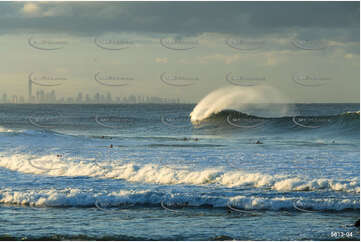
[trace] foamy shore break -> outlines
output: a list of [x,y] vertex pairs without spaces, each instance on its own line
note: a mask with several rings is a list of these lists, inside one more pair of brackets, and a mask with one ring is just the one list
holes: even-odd
[[148,164],[124,163],[117,161],[101,166],[96,163],[70,157],[66,159],[53,155],[40,156],[36,157],[24,154],[17,154],[8,156],[0,155],[0,166],[10,170],[30,174],[53,176],[68,176],[70,177],[83,176],[125,180],[128,182],[137,182],[153,184],[178,184],[203,185],[214,184],[223,187],[239,187],[243,186],[248,187],[262,188],[280,191],[310,191],[323,190],[340,191],[352,193],[360,193],[360,187],[359,179],[355,178],[351,179],[338,180],[322,178],[315,179],[304,177],[298,177],[286,175],[273,175],[243,171],[244,170],[225,170],[224,167],[214,168],[208,168],[203,170],[195,171],[191,169],[184,169],[180,170],[158,164]]

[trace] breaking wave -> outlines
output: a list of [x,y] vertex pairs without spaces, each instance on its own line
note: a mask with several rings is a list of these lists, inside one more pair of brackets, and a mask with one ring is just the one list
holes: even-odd
[[276,90],[270,87],[264,86],[258,86],[254,87],[228,87],[216,90],[209,94],[199,102],[190,114],[191,121],[195,126],[207,123],[224,124],[235,127],[242,128],[253,128],[266,126],[270,128],[277,128],[277,130],[284,128],[290,128],[299,127],[315,129],[318,128],[332,127],[336,132],[339,129],[348,129],[359,130],[360,111],[352,112],[347,112],[336,115],[305,116],[297,115],[293,106],[289,104],[285,104],[287,100]]
[[[191,120],[194,123],[199,122],[208,118],[213,115],[225,110],[233,110],[245,113],[250,110],[258,109],[262,106],[262,109],[268,111],[266,112],[262,111],[263,115],[278,117],[291,113],[290,107],[287,103],[287,99],[274,88],[267,86],[256,86],[248,87],[230,86],[213,91],[205,97],[198,103],[190,114]],[[276,108],[273,104],[278,104]]]
[[223,187],[243,187],[269,189],[277,191],[315,191],[320,190],[341,191],[355,193],[360,193],[360,184],[357,178],[350,179],[339,180],[323,178],[316,178],[298,177],[280,174],[276,175],[272,175],[255,172],[250,172],[239,170],[234,171],[226,170],[225,167],[207,168],[199,170],[195,170],[190,168],[181,170],[158,164],[147,164],[125,163],[118,161],[109,162],[101,166],[93,160],[92,161],[72,158],[73,157],[63,158],[52,155],[34,157],[29,155],[17,154],[9,156],[0,156],[0,166],[10,170],[30,174],[34,174],[52,176],[63,176],[74,177],[83,176],[110,179],[121,179],[130,182],[135,182],[153,184],[173,184],[206,185],[212,184]]
[[91,190],[83,190],[72,188],[68,188],[61,190],[50,189],[44,190],[30,190],[26,191],[0,190],[0,204],[19,205],[39,207],[95,207],[103,209],[118,207],[120,208],[124,207],[129,208],[130,205],[141,206],[164,206],[176,208],[185,207],[202,207],[227,208],[247,210],[293,210],[297,209],[301,206],[312,211],[338,211],[350,209],[359,209],[359,200],[355,198],[300,198],[280,196],[271,198],[256,196],[233,196],[229,197],[223,196],[213,196],[209,194],[201,194],[197,193],[189,194],[173,192],[175,193],[170,193],[148,190],[141,190],[137,191],[127,190],[122,190],[106,193],[97,193]]

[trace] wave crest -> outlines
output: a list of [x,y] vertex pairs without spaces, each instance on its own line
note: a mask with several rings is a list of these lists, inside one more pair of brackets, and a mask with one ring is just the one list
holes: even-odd
[[[80,176],[99,177],[109,179],[122,179],[129,182],[138,182],[152,184],[176,184],[205,185],[214,184],[223,187],[243,187],[269,189],[277,191],[314,191],[321,190],[342,191],[352,193],[360,193],[360,187],[359,179],[351,179],[339,180],[319,178],[314,179],[302,177],[290,177],[286,175],[271,175],[267,174],[242,171],[243,170],[232,171],[226,170],[222,167],[216,168],[208,168],[200,170],[194,170],[190,169],[179,170],[175,168],[165,167],[158,164],[146,164],[140,165],[132,163],[124,163],[115,161],[102,167],[95,163],[71,158],[61,159],[54,155],[42,156],[36,158],[28,155],[0,156],[0,166],[11,170],[26,173],[53,176],[63,176],[76,177]],[[41,164],[47,164],[46,169],[39,169],[45,166]],[[35,166],[32,164],[40,164]]]
[[[303,198],[279,196],[275,197],[249,196],[238,195],[229,197],[223,196],[219,197],[215,197],[210,194],[205,194],[193,193],[193,194],[174,192],[170,194],[169,193],[149,190],[141,190],[137,191],[121,190],[99,194],[91,190],[82,190],[74,188],[67,188],[60,190],[53,189],[41,190],[15,191],[13,190],[0,190],[0,203],[14,205],[21,205],[39,207],[98,207],[96,203],[107,204],[100,209],[106,209],[134,205],[142,206],[146,205],[155,206],[160,206],[165,202],[168,206],[177,207],[195,207],[210,206],[216,208],[225,208],[230,207],[245,210],[294,210],[301,206],[312,211],[339,211],[348,209],[359,210],[359,200],[356,198],[333,198],[329,197],[319,198]],[[297,203],[297,208],[294,207]]]
[[[274,88],[267,86],[255,86],[249,87],[231,86],[216,90],[210,93],[199,102],[193,110],[190,115],[192,123],[196,123],[208,118],[213,115],[225,110],[233,110],[245,113],[250,112],[256,105],[259,111],[261,106],[263,111],[255,115],[259,115],[273,117],[277,117],[284,116],[290,112],[290,107],[287,103],[287,99],[283,96]],[[278,103],[277,107],[270,105]]]

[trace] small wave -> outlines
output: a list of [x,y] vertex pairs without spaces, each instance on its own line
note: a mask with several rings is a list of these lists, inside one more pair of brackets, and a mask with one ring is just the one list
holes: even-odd
[[192,168],[179,170],[166,166],[162,166],[158,164],[146,164],[140,165],[133,163],[124,163],[120,161],[107,162],[102,168],[97,162],[71,157],[61,158],[55,155],[51,155],[35,157],[29,155],[17,154],[9,156],[0,156],[0,166],[18,172],[34,174],[42,174],[52,176],[66,176],[73,177],[84,176],[117,179],[122,179],[131,182],[137,182],[153,184],[182,184],[199,185],[214,184],[225,187],[252,187],[270,189],[278,191],[306,191],[323,190],[342,191],[356,193],[360,192],[359,180],[355,178],[351,179],[339,180],[320,178],[311,179],[306,177],[290,177],[286,175],[271,175],[259,173],[251,173],[244,171],[226,171],[223,167],[215,168],[207,168],[200,170],[195,170]]
[[91,190],[83,190],[72,188],[68,188],[61,190],[50,189],[46,190],[28,190],[26,191],[0,190],[0,204],[19,205],[39,207],[99,207],[99,204],[106,205],[103,209],[118,207],[137,208],[129,205],[131,204],[139,206],[155,206],[164,207],[166,203],[168,207],[200,207],[229,208],[230,206],[235,209],[250,210],[272,210],[276,211],[283,210],[296,210],[295,205],[295,201],[302,201],[302,206],[308,210],[321,211],[339,211],[349,209],[359,209],[359,200],[348,198],[330,198],[300,199],[281,196],[279,197],[269,198],[258,196],[235,196],[229,197],[195,193],[193,194],[175,193],[171,194],[148,190],[132,191],[126,190],[122,190],[106,193],[96,193]]
[[347,115],[355,115],[360,116],[360,111],[348,111],[343,114]]
[[147,240],[146,238],[129,236],[124,235],[102,236],[91,236],[83,234],[76,235],[58,234],[53,234],[55,235],[43,236],[31,236],[21,237],[5,235],[0,235],[0,241],[143,241]]
[[214,147],[223,147],[224,145],[206,144],[151,144],[146,146],[153,147],[170,147],[187,148],[197,148]]
[[67,135],[61,133],[49,130],[41,129],[17,129],[19,130],[10,129],[3,127],[0,126],[0,133],[13,133],[17,135],[34,136],[43,136],[62,135]]
[[6,128],[1,126],[0,127],[0,133],[10,133],[17,132],[15,130]]
[[25,134],[23,135],[34,136],[45,136],[52,135],[56,134],[56,132],[48,130],[30,130],[26,129],[28,130],[23,130],[19,133]]

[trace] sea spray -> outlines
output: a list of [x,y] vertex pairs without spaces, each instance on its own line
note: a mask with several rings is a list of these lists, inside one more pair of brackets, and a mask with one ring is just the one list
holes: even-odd
[[[284,96],[275,88],[268,86],[254,86],[250,87],[230,86],[213,91],[200,101],[193,110],[190,115],[192,122],[199,122],[210,117],[212,115],[225,110],[232,110],[254,115],[258,115],[264,117],[279,117],[289,115],[293,112],[290,104],[288,104],[288,99]],[[259,110],[267,110],[260,113],[255,113],[255,107]],[[252,109],[254,113],[250,113]]]

